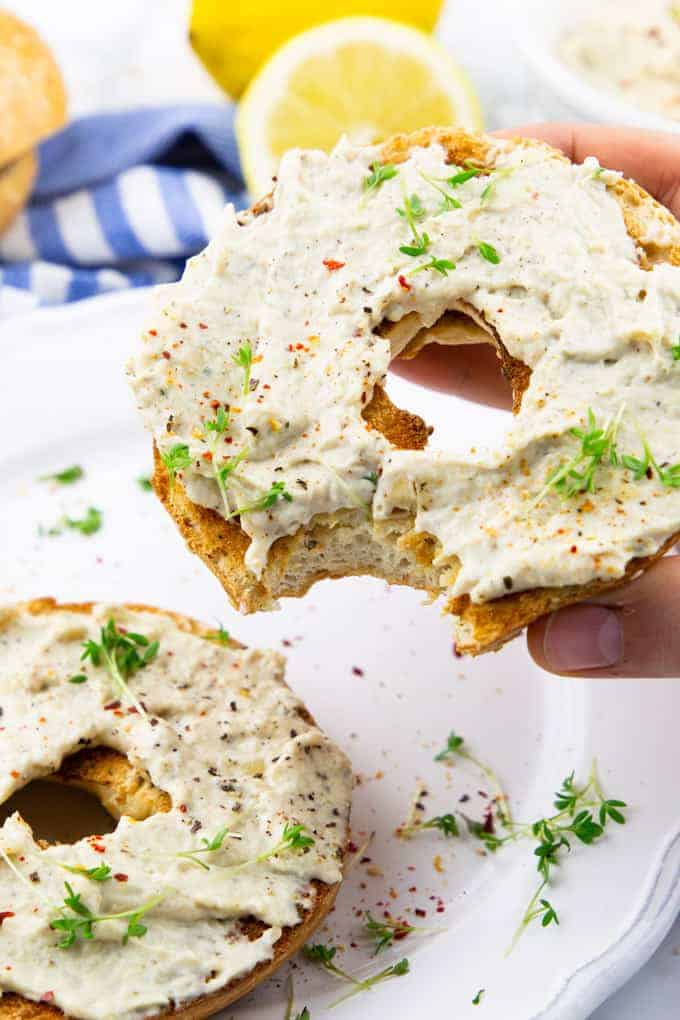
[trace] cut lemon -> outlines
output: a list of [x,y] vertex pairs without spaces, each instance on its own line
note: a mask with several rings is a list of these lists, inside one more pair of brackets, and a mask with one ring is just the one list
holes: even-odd
[[237,115],[236,128],[245,178],[254,198],[270,189],[281,155],[292,147],[319,148],[329,152],[343,134],[359,144],[378,142],[397,132],[406,132],[430,125],[457,125],[472,131],[482,129],[482,119],[478,99],[464,71],[457,65],[445,49],[428,34],[388,19],[360,17],[335,20],[302,33],[285,44],[265,65],[244,94]]

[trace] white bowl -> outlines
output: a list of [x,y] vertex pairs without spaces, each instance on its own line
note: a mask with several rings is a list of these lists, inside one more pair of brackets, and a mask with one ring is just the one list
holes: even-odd
[[640,108],[626,101],[614,92],[610,92],[597,88],[562,62],[558,55],[558,48],[561,37],[580,22],[597,16],[597,0],[512,0],[513,18],[516,40],[528,64],[543,87],[561,104],[565,117],[680,133],[680,122]]

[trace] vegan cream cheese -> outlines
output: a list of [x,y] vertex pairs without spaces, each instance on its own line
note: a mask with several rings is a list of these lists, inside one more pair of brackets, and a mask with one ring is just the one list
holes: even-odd
[[596,15],[581,21],[565,35],[559,47],[559,54],[565,63],[594,85],[613,92],[638,107],[674,120],[680,120],[680,4],[671,0],[621,0],[605,2],[600,1],[594,8]]
[[[621,576],[630,558],[652,554],[680,525],[680,392],[680,267],[661,262],[643,270],[612,187],[619,177],[590,158],[575,166],[546,148],[490,140],[489,171],[450,165],[440,144],[412,149],[405,162],[383,168],[379,149],[340,144],[333,153],[292,151],[283,158],[269,211],[237,215],[230,205],[213,242],[188,265],[183,281],[160,290],[158,308],[130,370],[137,403],[162,455],[194,502],[239,520],[250,541],[245,561],[252,574],[261,575],[272,543],[308,524],[315,515],[360,507],[378,522],[401,510],[413,514],[415,530],[435,535],[443,589],[481,601],[536,586],[577,584]],[[361,417],[377,384],[384,385],[392,351],[380,329],[415,312],[418,324],[429,328],[449,309],[462,307],[499,336],[508,353],[532,370],[520,409],[497,448],[484,450],[470,433],[468,452],[397,451]],[[564,492],[576,479],[556,477],[582,447],[574,432],[597,428],[614,438],[587,489],[569,498]],[[648,227],[658,245],[668,244],[672,227],[659,218]],[[655,461],[637,470],[623,467],[622,456],[644,459],[646,448]]]
[[[10,815],[0,828],[0,992],[12,992],[57,1006],[70,1016],[95,1020],[140,1018],[217,990],[272,957],[283,927],[298,925],[317,897],[313,880],[331,884],[340,881],[351,792],[351,772],[346,758],[310,721],[303,707],[283,681],[283,659],[276,653],[233,649],[182,630],[166,615],[100,605],[91,612],[58,610],[41,616],[11,609],[0,612],[0,804],[31,780],[54,773],[65,757],[89,745],[113,748],[149,774],[154,785],[171,797],[171,809],[137,822],[123,815],[113,832],[67,845],[40,846],[18,814]],[[150,662],[128,679],[129,695],[120,691],[102,660],[81,659],[84,641],[98,642],[110,619],[121,633],[141,634],[151,646]],[[78,903],[96,916],[125,915],[94,923],[91,941],[81,927],[70,947],[58,945],[69,933],[53,921],[83,918]],[[289,826],[303,826],[303,848],[272,854]],[[246,917],[262,921],[261,932],[249,938],[241,923]],[[109,878],[92,879],[85,872],[104,866]],[[80,900],[66,905],[65,881]]]

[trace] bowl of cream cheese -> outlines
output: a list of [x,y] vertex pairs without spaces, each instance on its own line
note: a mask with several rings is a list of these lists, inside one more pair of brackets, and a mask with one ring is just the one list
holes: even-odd
[[560,0],[523,0],[515,5],[514,16],[517,42],[541,86],[551,97],[550,109],[559,109],[564,116],[669,131],[680,132],[680,0],[572,0],[568,4]]

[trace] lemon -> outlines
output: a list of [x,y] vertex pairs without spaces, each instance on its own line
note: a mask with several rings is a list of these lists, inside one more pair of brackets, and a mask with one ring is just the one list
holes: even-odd
[[343,133],[358,144],[378,142],[397,132],[406,132],[430,125],[455,125],[477,131],[483,126],[477,97],[465,73],[430,35],[391,20],[361,17],[336,20],[306,31],[288,42],[268,61],[246,91],[237,113],[236,130],[246,182],[254,197],[268,190],[282,154],[291,147],[319,148],[329,152]]
[[194,49],[211,74],[232,97],[238,97],[266,58],[293,35],[324,21],[356,14],[388,16],[429,31],[435,26],[442,0],[326,0],[322,5],[316,0],[289,0],[284,4],[277,0],[191,0],[190,39]]

